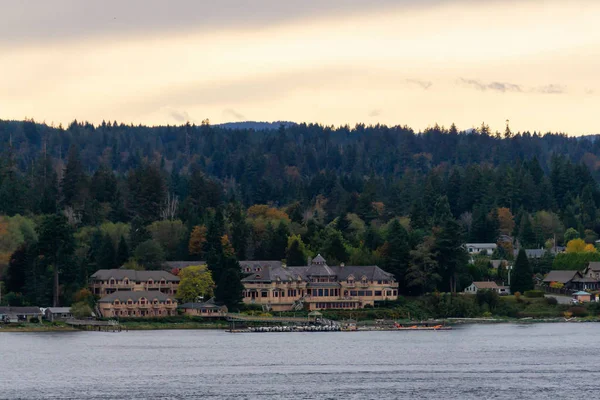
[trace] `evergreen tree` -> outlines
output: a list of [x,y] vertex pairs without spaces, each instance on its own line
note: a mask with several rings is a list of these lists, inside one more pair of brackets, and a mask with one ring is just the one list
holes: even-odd
[[61,185],[62,189],[63,205],[66,206],[76,207],[81,206],[83,201],[84,191],[86,184],[86,176],[83,169],[82,163],[80,159],[78,150],[76,146],[72,145],[69,151],[67,163]]
[[116,266],[120,267],[121,266],[122,266],[128,261],[130,256],[129,252],[129,248],[125,239],[124,236],[121,236],[119,242],[117,250],[116,259]]
[[112,269],[116,267],[116,253],[111,237],[106,233],[103,237],[97,261],[99,269]]
[[[75,244],[72,229],[64,216],[55,214],[46,216],[42,220],[40,224],[37,228],[38,240],[37,248],[40,256],[43,256],[43,264],[53,271],[53,298],[52,303],[55,308],[59,305],[59,275],[66,275],[65,278],[72,278],[69,273],[71,262],[71,258],[75,249]],[[64,284],[72,283],[67,280]]]
[[511,276],[511,291],[513,294],[519,292],[523,294],[525,291],[532,290],[534,287],[531,266],[530,268],[529,262],[524,249],[520,249],[515,262],[513,270]]
[[286,262],[288,266],[305,266],[307,263],[307,252],[300,236],[298,235],[293,235],[288,238],[288,243],[286,251]]
[[464,247],[460,225],[453,219],[448,219],[436,236],[435,247],[435,251],[437,255],[436,260],[439,267],[439,272],[442,277],[443,290],[448,289],[453,293],[457,292],[458,280],[459,275],[467,263],[468,256]]
[[232,257],[223,257],[219,269],[223,271],[218,280],[215,295],[217,301],[227,306],[230,312],[237,311],[238,308],[243,299],[242,292],[243,294],[244,287],[241,281],[240,267],[238,261]]
[[385,270],[393,274],[400,285],[400,290],[405,292],[406,288],[405,275],[408,267],[410,256],[409,254],[410,250],[408,234],[405,228],[397,220],[393,220],[389,226],[387,234],[387,239],[384,245],[385,250],[384,259],[384,266]]

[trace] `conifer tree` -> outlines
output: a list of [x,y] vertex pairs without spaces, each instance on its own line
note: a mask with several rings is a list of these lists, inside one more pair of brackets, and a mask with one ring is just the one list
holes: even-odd
[[511,276],[511,291],[513,294],[517,292],[523,293],[534,288],[531,266],[530,267],[529,261],[523,248],[521,248],[517,256]]

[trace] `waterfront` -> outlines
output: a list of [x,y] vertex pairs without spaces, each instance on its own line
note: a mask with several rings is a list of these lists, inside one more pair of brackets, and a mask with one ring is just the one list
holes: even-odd
[[595,394],[600,376],[596,365],[600,355],[600,325],[593,323],[574,324],[561,323],[528,325],[512,324],[463,326],[449,332],[359,332],[232,334],[221,331],[135,331],[116,333],[91,332],[0,333],[0,399],[105,399],[124,398],[147,399],[180,399],[195,398],[218,399],[308,399],[485,398],[578,398]]

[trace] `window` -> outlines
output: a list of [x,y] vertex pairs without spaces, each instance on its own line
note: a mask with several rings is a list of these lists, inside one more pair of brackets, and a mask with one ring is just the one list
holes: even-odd
[[382,296],[382,291],[375,291],[374,294],[375,292],[375,296]]
[[268,293],[266,291],[262,291],[261,293],[261,297],[264,298],[268,297]]
[[355,297],[357,296],[357,291],[350,291],[350,296]]
[[153,285],[154,283],[155,282],[151,279],[150,278],[147,282],[148,285]]

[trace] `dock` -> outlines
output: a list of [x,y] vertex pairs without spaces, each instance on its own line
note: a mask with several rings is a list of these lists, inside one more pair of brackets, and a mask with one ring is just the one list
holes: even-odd
[[66,324],[72,327],[83,330],[90,331],[116,332],[121,332],[122,328],[118,322],[114,320],[105,321],[93,320],[86,320],[70,319],[65,321]]

